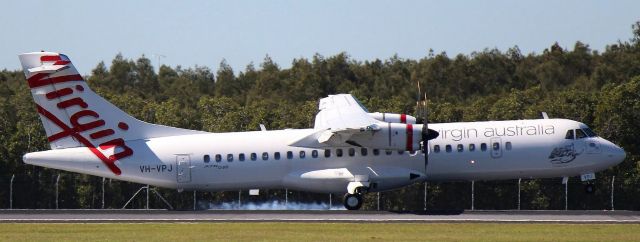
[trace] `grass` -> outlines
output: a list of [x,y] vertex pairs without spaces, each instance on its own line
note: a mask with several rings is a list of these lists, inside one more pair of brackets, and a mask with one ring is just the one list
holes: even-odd
[[640,240],[640,224],[513,224],[485,223],[317,223],[132,223],[70,224],[28,223],[30,224],[0,224],[0,241],[7,241],[204,241],[636,241]]

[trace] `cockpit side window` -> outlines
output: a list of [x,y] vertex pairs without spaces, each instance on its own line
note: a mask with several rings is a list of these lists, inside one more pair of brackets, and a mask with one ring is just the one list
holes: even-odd
[[575,131],[576,135],[576,139],[580,139],[585,138],[588,136],[580,129],[576,129]]
[[590,137],[596,137],[597,135],[596,133],[589,128],[583,128],[582,130]]
[[565,136],[565,139],[573,140],[574,138],[574,130],[568,130]]

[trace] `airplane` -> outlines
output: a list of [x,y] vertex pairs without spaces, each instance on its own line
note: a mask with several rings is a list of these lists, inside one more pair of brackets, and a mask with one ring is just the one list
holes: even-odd
[[325,193],[342,193],[345,209],[356,210],[363,206],[363,194],[401,188],[418,182],[460,180],[496,180],[526,178],[543,178],[580,176],[582,181],[588,182],[595,179],[595,173],[621,163],[627,157],[623,149],[597,135],[584,123],[565,119],[548,119],[445,123],[428,123],[410,115],[387,113],[371,113],[350,94],[329,95],[319,101],[319,109],[313,128],[303,129],[267,130],[244,132],[214,133],[177,128],[143,122],[129,115],[92,91],[66,55],[52,52],[33,52],[19,55],[20,60],[40,118],[43,124],[51,150],[28,153],[23,156],[23,161],[27,164],[184,191],[189,190],[212,191],[261,189],[289,189]]

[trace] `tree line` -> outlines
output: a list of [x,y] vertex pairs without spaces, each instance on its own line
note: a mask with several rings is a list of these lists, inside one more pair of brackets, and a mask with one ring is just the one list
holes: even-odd
[[[618,192],[617,208],[640,210],[640,142],[640,79],[640,21],[632,26],[633,39],[609,44],[602,52],[590,49],[588,44],[576,42],[572,48],[564,48],[556,43],[538,53],[523,54],[517,46],[505,50],[491,49],[453,56],[429,50],[422,59],[406,59],[395,56],[382,60],[358,61],[343,53],[327,57],[317,54],[310,58],[293,59],[290,68],[282,68],[267,55],[257,67],[252,63],[239,71],[234,70],[223,60],[215,72],[204,66],[186,67],[161,65],[157,73],[147,56],[129,60],[118,53],[108,66],[102,61],[84,78],[95,91],[127,112],[144,121],[191,129],[219,132],[258,130],[258,124],[265,124],[268,129],[298,128],[312,128],[319,99],[330,94],[352,93],[371,111],[415,114],[418,82],[429,98],[428,106],[430,122],[450,122],[539,118],[543,111],[553,118],[573,119],[587,124],[601,136],[623,147],[627,153],[626,161],[598,174],[596,194],[588,196],[576,192],[569,207],[579,209],[603,209],[609,200],[610,178],[615,175]],[[10,176],[16,175],[14,187],[14,208],[52,208],[51,199],[32,199],[53,196],[56,176],[61,173],[60,186],[61,208],[99,208],[102,178],[69,173],[22,164],[22,154],[49,148],[22,70],[0,70],[0,208],[8,207]],[[563,189],[558,189],[560,182],[552,179],[523,181],[522,188],[526,198],[522,208],[541,209],[554,209],[563,204]],[[438,208],[468,208],[468,196],[469,182],[428,184],[428,206]],[[475,189],[485,191],[474,198],[488,209],[511,209],[513,201],[515,181],[478,182]],[[423,183],[384,194],[385,209],[422,209]],[[109,181],[106,185],[109,195],[106,207],[117,208],[140,186],[124,182]],[[190,207],[190,196],[160,189],[176,207]],[[238,196],[236,192],[202,193],[198,199],[210,201],[229,201]],[[299,199],[315,200],[325,199],[323,194],[298,193]],[[261,197],[265,199],[283,197],[283,191],[275,190]],[[369,197],[364,207],[373,210],[376,206]]]

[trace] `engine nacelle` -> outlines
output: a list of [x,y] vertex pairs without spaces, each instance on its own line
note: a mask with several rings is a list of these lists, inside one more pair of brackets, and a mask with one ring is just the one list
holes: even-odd
[[416,119],[415,117],[408,115],[404,114],[386,113],[374,112],[376,113],[368,113],[371,117],[377,120],[390,123],[398,123],[415,124],[417,120]]
[[390,123],[385,123],[385,125],[379,127],[380,129],[374,132],[373,135],[369,134],[356,135],[352,136],[350,140],[362,146],[379,149],[392,150],[403,150],[412,152],[420,149],[422,126],[422,124],[412,124]]

